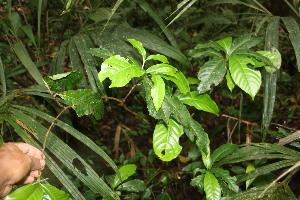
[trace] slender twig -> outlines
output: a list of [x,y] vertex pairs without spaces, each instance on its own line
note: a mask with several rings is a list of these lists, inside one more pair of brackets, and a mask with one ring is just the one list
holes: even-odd
[[223,114],[220,116],[230,118],[244,123],[247,124],[249,124],[253,126],[260,127],[257,123],[251,122],[245,120],[239,119],[235,117],[230,116],[225,114]]
[[126,100],[132,92],[137,86],[139,84],[135,84],[130,90],[123,100],[124,103]]
[[59,107],[64,108],[66,107],[60,103],[57,99],[56,96],[51,90],[49,86],[46,82],[45,80],[44,83],[48,90],[53,99],[59,106]]
[[298,162],[290,168],[283,173],[275,180],[267,187],[265,188],[263,192],[259,195],[259,198],[261,198],[265,192],[269,189],[277,182],[283,177],[295,169],[299,167],[300,167],[300,161]]
[[45,136],[45,139],[44,139],[42,152],[44,153],[46,146],[47,139],[52,128],[55,124],[58,119],[63,113],[64,112],[68,109],[72,107],[70,106],[66,106],[57,116],[53,121],[49,127]]

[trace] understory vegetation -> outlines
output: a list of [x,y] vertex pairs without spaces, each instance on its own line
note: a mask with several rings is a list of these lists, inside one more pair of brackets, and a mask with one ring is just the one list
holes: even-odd
[[173,199],[238,200],[256,199],[275,200],[288,199],[295,200],[299,198],[300,136],[300,0],[152,0],[84,0],[80,1],[70,0],[51,1],[45,0],[0,0],[0,82],[0,118],[1,126],[0,143],[24,141],[42,150],[46,157],[46,168],[36,182],[25,186],[17,186],[15,191],[3,199],[60,199],[91,200],[146,199],[169,200]]

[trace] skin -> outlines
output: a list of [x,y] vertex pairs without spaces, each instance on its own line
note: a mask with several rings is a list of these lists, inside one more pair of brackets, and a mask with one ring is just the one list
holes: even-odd
[[6,143],[0,147],[0,198],[2,198],[9,194],[12,189],[13,185],[18,184],[27,184],[32,182],[40,175],[40,171],[45,167],[45,160],[44,156],[40,150],[28,144],[24,143]]

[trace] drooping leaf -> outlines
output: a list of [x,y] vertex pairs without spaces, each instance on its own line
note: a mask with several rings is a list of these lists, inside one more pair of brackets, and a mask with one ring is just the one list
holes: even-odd
[[238,150],[238,145],[230,143],[226,143],[228,144],[224,144],[219,147],[211,154],[212,162],[216,162],[221,160],[223,158],[235,151],[237,148]]
[[[246,169],[246,173],[250,172],[255,170],[255,167],[252,165],[248,165]],[[254,178],[247,180],[246,183],[246,189],[248,189],[248,188],[254,180]]]
[[121,167],[120,166],[119,172],[120,176],[116,175],[114,180],[113,183],[113,188],[117,187],[119,185],[131,176],[136,172],[137,166],[133,164],[129,164],[125,165]]
[[169,161],[177,157],[180,153],[182,148],[179,143],[179,138],[183,133],[183,127],[175,121],[171,119],[170,119],[167,128],[164,124],[160,124],[156,125],[154,132],[153,139],[153,147],[156,154],[161,160],[165,161]]
[[223,179],[226,183],[229,189],[235,192],[236,193],[238,193],[239,189],[239,187],[236,183],[237,180],[236,177],[232,176],[231,177],[228,170],[226,170],[219,168],[214,168],[210,171],[217,177],[219,177]]
[[206,195],[206,199],[209,200],[220,200],[221,196],[221,189],[217,179],[210,171],[208,171],[205,173],[204,182],[204,190]]
[[300,35],[299,25],[297,22],[293,17],[283,17],[280,19],[282,19],[285,25],[285,26],[289,33],[289,37],[293,46],[297,61],[298,69],[299,72],[300,70],[300,39],[299,41]]
[[126,85],[133,78],[142,76],[145,72],[145,70],[134,64],[130,64],[126,59],[118,55],[106,59],[102,64],[101,69],[101,70],[98,75],[99,80],[102,82],[104,79],[109,78],[112,82],[109,88],[114,87],[122,87]]
[[230,55],[230,51],[232,43],[232,37],[226,37],[226,38],[216,41],[216,43],[220,45],[222,48],[223,46],[224,51],[229,55]]
[[153,87],[151,89],[151,96],[153,100],[153,104],[154,104],[156,110],[158,110],[160,109],[164,99],[165,93],[165,84],[161,76],[157,75],[152,75]]
[[216,86],[222,81],[227,69],[227,65],[225,59],[220,57],[221,58],[214,58],[205,63],[200,69],[198,75],[198,79],[201,81],[197,89],[198,89],[199,93],[203,93],[209,90],[210,90],[211,85],[213,84]]
[[243,35],[233,40],[233,42],[230,51],[228,53],[229,55],[234,54],[235,49],[236,50],[243,49],[250,49],[250,48],[255,46],[256,45],[260,42],[260,39],[256,37],[253,37],[249,34],[245,34],[247,35]]
[[65,191],[60,190],[53,186],[49,184],[41,184],[40,186],[43,191],[47,197],[51,199],[52,200],[71,200],[70,196],[68,196],[70,195],[64,192]]
[[227,70],[226,77],[227,82],[227,86],[232,93],[233,88],[234,90],[235,84],[236,83],[234,83],[230,74],[230,72],[231,71]]
[[236,85],[238,85],[241,89],[247,93],[254,99],[254,97],[258,91],[260,87],[261,83],[261,74],[259,71],[251,69],[246,65],[249,64],[254,64],[252,60],[249,58],[236,55],[233,55],[229,57],[229,68],[231,75],[232,78]]
[[143,46],[142,43],[134,39],[127,39],[132,45],[132,46],[136,48],[142,57],[144,61],[145,59],[146,61],[146,51]]
[[79,117],[85,115],[93,114],[94,115],[96,119],[100,119],[102,117],[104,110],[103,103],[100,95],[97,93],[89,89],[80,89],[76,90],[72,90],[66,91],[62,94],[59,94],[60,97],[64,99],[67,103],[69,105],[74,109]]
[[271,52],[269,51],[258,51],[256,52],[266,57],[271,61],[273,65],[271,66],[267,66],[265,67],[267,72],[269,73],[273,73],[278,70],[280,69],[281,65],[281,55],[279,51],[274,47],[272,47]]
[[180,91],[181,93],[185,94],[189,92],[190,90],[189,84],[185,76],[182,72],[177,72],[179,73],[176,73],[172,75],[162,75],[162,77],[175,83]]
[[188,105],[193,106],[199,110],[201,110],[212,113],[218,115],[219,113],[219,109],[215,102],[212,100],[210,96],[206,94],[200,95],[199,94],[197,91],[192,91],[194,92],[191,92],[186,95],[181,95],[179,98],[180,101]]
[[222,54],[216,50],[212,48],[208,48],[210,49],[203,49],[205,50],[199,49],[201,50],[195,49],[191,50],[188,54],[190,56],[194,58],[199,58],[208,56],[215,57],[222,57]]
[[30,184],[29,184],[17,189],[17,190],[5,197],[4,200],[22,200],[26,199],[27,200],[31,200],[42,199],[44,194],[39,184],[40,183],[34,182]]
[[158,54],[154,54],[156,55],[152,55],[148,56],[146,60],[156,60],[166,64],[170,63],[169,62],[167,58],[168,57],[163,56],[165,55]]
[[131,192],[140,192],[145,190],[146,189],[146,185],[143,181],[138,179],[133,179],[135,180],[131,180],[120,185],[117,189],[117,190]]

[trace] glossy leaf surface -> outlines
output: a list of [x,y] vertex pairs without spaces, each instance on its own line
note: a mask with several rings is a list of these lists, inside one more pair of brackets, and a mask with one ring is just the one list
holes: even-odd
[[154,106],[156,110],[159,110],[161,108],[163,100],[164,100],[165,92],[165,84],[161,76],[157,75],[152,75],[153,87],[151,89],[151,98],[152,96]]
[[113,185],[114,188],[120,184],[131,176],[136,172],[137,166],[133,164],[128,164],[126,165],[125,165],[121,167],[120,166],[119,172],[120,176],[116,175],[114,180]]
[[204,190],[206,195],[206,199],[209,200],[220,200],[221,196],[221,189],[217,179],[210,171],[208,171],[205,173],[204,182]]

